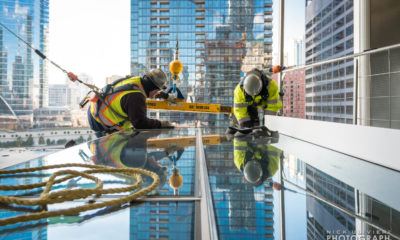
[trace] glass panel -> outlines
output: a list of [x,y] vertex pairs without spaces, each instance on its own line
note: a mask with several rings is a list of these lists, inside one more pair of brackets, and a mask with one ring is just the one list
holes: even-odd
[[[91,212],[77,216],[56,217],[42,220],[16,224],[4,227],[0,227],[0,238],[3,239],[101,239],[192,239],[194,235],[194,202],[146,202],[129,207],[115,208],[106,208],[96,211],[95,213]],[[1,217],[12,216],[16,213],[14,211],[1,209]],[[78,204],[68,204],[68,208]],[[64,208],[66,204],[62,204]]]
[[[236,138],[231,141],[226,140],[218,146],[205,146],[205,154],[206,158],[211,190],[214,203],[214,209],[218,231],[219,239],[279,239],[279,193],[273,190],[273,183],[279,180],[278,171],[280,158],[283,152],[271,145],[264,139],[257,139],[260,141],[254,141],[250,138]],[[222,133],[223,129],[217,130],[204,129],[203,137],[209,134]]]
[[[372,236],[400,237],[400,208],[399,201],[400,191],[396,183],[400,181],[400,173],[324,148],[285,136],[280,134],[279,139],[249,136],[240,138],[227,139],[218,146],[205,146],[206,158],[218,234],[221,239],[280,239],[281,214],[280,207],[282,193],[284,197],[284,221],[286,239],[330,239],[334,236]],[[210,134],[222,133],[225,129],[204,129],[203,137]],[[281,156],[283,163],[283,174],[278,170]]]
[[[115,167],[135,167],[142,168],[156,172],[159,176],[161,180],[159,188],[152,194],[156,196],[170,196],[174,195],[174,189],[167,183],[174,171],[179,173],[183,178],[183,184],[177,190],[177,194],[186,196],[193,195],[194,188],[195,156],[195,137],[194,130],[186,129],[180,130],[146,131],[139,132],[127,131],[128,132],[114,134],[72,147],[56,153],[13,166],[7,169],[25,168],[67,163],[81,163],[103,165]],[[49,175],[58,169],[37,172],[32,175],[13,175],[12,178],[0,178],[0,184],[15,184],[34,183],[45,181]],[[109,175],[98,175],[102,180],[107,182],[116,186],[124,184],[124,181],[118,180],[113,176]],[[80,187],[94,187],[93,183],[84,179],[72,179],[70,183],[74,182]],[[11,195],[28,193],[26,191],[8,192],[0,192],[3,195]],[[59,188],[65,187],[65,184],[59,184],[54,187]]]
[[[364,238],[375,236],[390,239],[400,236],[400,205],[398,199],[400,195],[400,191],[396,183],[400,181],[400,173],[395,171],[333,151],[281,135],[277,147],[283,149],[285,153],[283,181],[285,186],[285,208],[286,234],[288,239],[329,239],[358,235]],[[388,235],[383,231],[388,231],[393,235]]]

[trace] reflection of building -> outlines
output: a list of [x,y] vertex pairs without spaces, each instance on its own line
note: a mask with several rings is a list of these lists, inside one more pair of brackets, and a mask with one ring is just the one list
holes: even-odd
[[193,217],[194,211],[194,204],[190,202],[164,202],[151,202],[145,203],[140,206],[132,207],[130,209],[130,228],[129,239],[193,239],[195,226]]
[[[240,81],[240,77],[244,75],[243,71],[256,67],[265,66],[271,64],[272,40],[272,0],[255,1],[251,0],[228,1],[224,0],[212,1],[208,0],[202,1],[184,0],[180,1],[156,1],[139,0],[131,2],[131,23],[132,29],[131,36],[131,74],[135,75],[143,73],[144,69],[159,67],[168,71],[168,64],[172,57],[175,48],[176,40],[179,40],[179,59],[184,63],[186,74],[182,74],[182,80],[180,86],[185,94],[189,94],[197,102],[208,102],[232,105],[233,101],[232,97],[234,86]],[[220,125],[227,119],[222,116],[207,116],[203,114],[199,117],[205,122]],[[157,113],[162,118],[177,118],[194,119],[194,114]]]
[[290,71],[285,73],[283,81],[284,86],[285,94],[283,98],[283,104],[284,108],[283,110],[284,116],[301,118],[305,118],[305,77],[304,70],[297,70],[295,71]]
[[[4,233],[4,229],[8,227],[1,226],[1,232],[3,232],[0,236],[1,239],[30,239],[47,240],[47,219],[43,219],[32,222],[38,225],[30,228],[26,228],[27,224],[24,222],[13,224],[13,229],[22,228],[17,231],[12,231]],[[30,178],[20,177],[21,178],[15,177],[11,178],[0,178],[0,184],[3,185],[14,186],[19,185],[40,183],[43,179],[40,177],[28,177]],[[2,219],[26,214],[26,212],[20,210],[8,210],[4,208],[0,208],[0,215]],[[44,162],[41,160],[33,160],[16,165],[13,169],[22,168],[31,168],[40,167],[44,166]],[[1,195],[22,195],[27,193],[32,194],[29,190],[19,190],[14,192],[7,191],[7,193],[1,193]]]
[[[393,234],[400,235],[400,212],[373,198],[364,193],[358,192],[357,190],[358,195],[359,203],[358,207],[360,215],[364,217],[375,224],[385,229],[390,229]],[[379,239],[379,230],[371,226],[366,223],[356,219],[357,232],[367,235],[369,232],[371,236],[376,235]]]
[[218,232],[221,239],[238,239],[244,236],[249,239],[273,239],[274,234],[273,191],[269,185],[265,184],[261,187],[255,188],[247,183],[243,178],[243,174],[235,167],[233,159],[233,147],[230,143],[217,146],[207,146],[206,151],[207,166],[214,206],[214,210],[218,227]]
[[[351,235],[355,232],[355,219],[352,217],[339,210],[321,202],[313,198],[307,198],[307,233],[308,239],[326,239],[326,234],[332,233],[334,231],[338,231],[345,232]],[[306,190],[315,194],[352,212],[355,212],[355,192],[354,188],[323,172],[307,164],[306,167]]]
[[[31,49],[2,28],[0,32],[0,95],[5,98],[15,112],[20,118],[20,123],[27,127],[32,124],[33,104],[34,103],[33,86],[37,85],[39,89],[36,102],[40,108],[47,105],[47,75],[46,64],[41,58],[33,56]],[[34,0],[22,1],[10,0],[2,3],[2,8],[0,17],[0,21],[30,44],[36,47],[42,52],[46,54],[47,48],[48,22],[48,0]]]
[[[353,1],[323,0],[308,1],[306,9],[306,34],[305,38],[306,48],[306,62],[307,64],[333,58],[335,58],[353,53]],[[352,123],[353,115],[353,59],[331,63],[306,69],[306,118],[311,119],[336,122],[348,123]]]

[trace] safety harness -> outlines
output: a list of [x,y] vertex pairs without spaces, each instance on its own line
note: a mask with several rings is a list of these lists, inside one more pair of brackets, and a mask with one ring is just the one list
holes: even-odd
[[[125,80],[133,77],[129,75],[125,77],[116,80],[110,84],[106,84],[99,92],[90,91],[83,101],[80,103],[81,107],[83,107],[90,101],[95,102],[96,106],[96,110],[94,116],[96,121],[100,121],[100,124],[105,128],[105,132],[110,133],[118,130],[117,127],[122,127],[129,119],[119,113],[107,103],[106,98],[111,95],[114,94],[125,91],[137,90],[142,91],[136,84],[126,84],[119,86],[115,86]],[[123,119],[123,120],[119,122],[112,126],[107,126],[99,117],[99,111],[101,108],[102,104],[105,104],[107,108],[109,108],[114,114]],[[96,95],[90,99],[88,96],[92,92]]]

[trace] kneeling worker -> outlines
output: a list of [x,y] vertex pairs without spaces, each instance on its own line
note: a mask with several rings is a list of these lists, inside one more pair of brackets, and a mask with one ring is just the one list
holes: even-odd
[[104,95],[102,98],[91,102],[88,112],[88,119],[91,129],[97,132],[103,132],[107,133],[134,128],[135,129],[147,129],[170,128],[174,127],[170,122],[147,118],[147,111],[146,98],[153,98],[157,96],[165,86],[167,82],[167,76],[161,69],[154,69],[146,73],[143,77],[137,76],[120,79],[102,89]]
[[[234,91],[234,105],[233,109],[234,121],[233,125],[239,128],[252,128],[260,125],[260,121],[258,115],[258,108],[263,109],[265,114],[276,115],[283,105],[277,83],[271,79],[270,74],[258,69],[254,69],[247,73],[245,77],[236,87]],[[273,73],[278,73],[283,69],[279,66],[275,66],[269,71]]]

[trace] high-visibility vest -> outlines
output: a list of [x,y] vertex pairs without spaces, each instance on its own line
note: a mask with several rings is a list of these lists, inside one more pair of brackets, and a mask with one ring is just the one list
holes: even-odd
[[259,147],[254,145],[255,144],[250,143],[245,140],[237,139],[239,138],[234,138],[233,145],[234,143],[234,163],[238,170],[242,172],[244,167],[247,162],[253,160],[260,161],[268,161],[267,169],[270,177],[276,173],[279,168],[280,158],[282,157],[283,151],[271,145],[263,145]]
[[278,85],[274,80],[270,80],[268,84],[268,92],[269,96],[265,101],[262,96],[258,95],[253,97],[246,94],[243,88],[242,83],[239,83],[236,87],[234,91],[234,101],[233,112],[239,124],[251,120],[248,111],[248,107],[252,105],[262,108],[266,114],[275,115],[281,109],[283,105],[279,93]]
[[90,110],[91,114],[96,121],[108,129],[123,130],[134,128],[128,118],[127,114],[123,110],[121,106],[121,99],[126,95],[130,93],[135,93],[135,92],[143,94],[146,98],[145,92],[141,83],[141,78],[138,76],[134,77],[128,78],[116,84],[114,88],[128,85],[129,84],[135,87],[131,90],[119,91],[110,94],[106,96],[103,100],[105,102],[98,100],[95,102],[91,102],[90,106]]
[[128,142],[128,138],[129,137],[122,133],[120,134],[113,134],[95,141],[91,142],[89,148],[95,158],[91,159],[97,164],[110,166],[119,168],[125,167],[121,162],[121,153],[124,148]]

